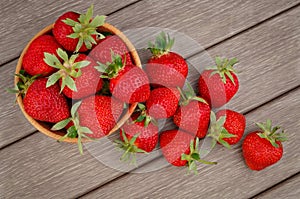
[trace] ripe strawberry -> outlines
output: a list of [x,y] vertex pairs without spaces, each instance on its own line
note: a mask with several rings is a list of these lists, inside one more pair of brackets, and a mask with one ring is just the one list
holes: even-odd
[[104,24],[105,16],[97,16],[92,19],[93,13],[93,5],[88,9],[86,14],[80,14],[73,12],[67,12],[60,16],[56,21],[52,30],[53,34],[56,39],[66,50],[74,52],[84,52],[92,48],[92,46],[96,44],[99,39],[104,38],[104,36],[98,32],[97,33],[97,28]]
[[55,55],[51,54],[45,53],[45,57],[44,61],[49,65],[60,70],[50,76],[47,82],[47,87],[53,85],[59,80],[60,85],[63,92],[67,97],[75,99],[80,99],[89,95],[94,94],[101,89],[104,81],[100,77],[100,73],[93,67],[97,64],[92,59],[83,54],[75,54],[68,58],[68,54],[60,48],[57,51],[58,56],[65,62],[63,63],[60,62]]
[[61,47],[60,46],[56,41],[54,37],[49,35],[42,35],[37,38],[29,45],[28,49],[24,55],[22,65],[25,71],[29,74],[33,76],[38,74],[41,75],[46,76],[56,71],[56,69],[50,66],[46,63],[43,61],[44,55],[45,52],[53,54],[57,55],[56,54],[56,50]]
[[188,83],[188,86],[189,90],[182,92],[180,88],[181,98],[180,106],[176,111],[173,118],[174,124],[179,127],[179,128],[188,132],[200,138],[202,138],[206,135],[209,123],[210,117],[210,107],[205,100],[201,98],[196,96],[192,88]]
[[283,152],[283,148],[281,142],[285,141],[287,140],[286,136],[283,130],[280,134],[276,131],[280,129],[279,125],[272,128],[272,124],[271,120],[267,120],[265,124],[263,123],[255,123],[262,130],[249,133],[246,137],[244,141],[242,146],[243,154],[245,161],[249,168],[253,170],[261,170],[269,166],[274,164],[280,160],[282,156]]
[[110,79],[110,91],[112,95],[122,101],[127,103],[142,102],[146,101],[149,97],[150,93],[150,87],[148,78],[144,71],[140,68],[134,65],[130,64],[124,64],[120,55],[115,55],[112,51],[112,63],[107,63],[107,65],[101,64],[95,68],[100,72],[105,73],[101,77]]
[[48,122],[55,123],[65,119],[69,117],[70,115],[69,107],[65,98],[62,94],[59,93],[60,89],[58,84],[55,84],[47,88],[46,87],[47,78],[41,78],[35,80],[29,87],[23,100],[24,108],[27,114],[36,120]]
[[139,120],[139,114],[136,113],[132,115],[131,119],[130,119],[125,123],[120,131],[120,136],[121,140],[116,140],[115,142],[117,143],[119,147],[125,151],[120,160],[127,161],[131,158],[131,155],[133,155],[131,162],[135,164],[136,163],[135,159],[135,154],[140,152],[142,153],[146,153],[150,152],[154,149],[157,144],[158,140],[158,127],[156,126],[152,123],[146,124],[145,120]]
[[92,133],[87,135],[92,138],[99,138],[104,136],[108,134],[112,128],[116,125],[116,123],[122,112],[123,108],[123,103],[117,100],[112,97],[96,95],[97,96],[91,96],[83,99],[81,104],[78,110],[79,120],[80,125],[86,127],[90,129]]
[[93,59],[103,64],[105,64],[108,62],[112,63],[112,54],[111,52],[113,51],[115,55],[118,55],[122,57],[122,61],[126,60],[125,64],[132,64],[131,56],[128,49],[127,48],[126,44],[116,35],[110,35],[108,36],[107,36],[103,39],[99,41],[99,42],[92,50],[89,54]]
[[164,87],[160,88],[157,88],[151,91],[150,96],[146,102],[147,111],[148,115],[156,119],[167,118],[172,117],[175,113],[178,106],[178,103],[180,98],[180,94],[178,90],[174,88],[169,88]]
[[214,147],[217,142],[228,148],[232,145],[238,143],[242,137],[245,130],[246,122],[246,121],[245,117],[241,114],[237,112],[230,110],[219,110],[216,115],[212,112],[211,113],[211,122],[209,132],[209,136],[213,138],[212,146]]
[[148,75],[150,81],[153,86],[176,87],[183,87],[186,78],[188,73],[188,66],[183,57],[178,54],[174,52],[170,52],[171,48],[174,43],[174,39],[170,39],[170,36],[165,34],[164,32],[161,32],[156,39],[155,44],[149,43],[149,49],[153,55],[148,61],[146,67],[146,71]]
[[208,162],[201,159],[198,151],[199,145],[199,140],[198,138],[194,139],[194,138],[195,137],[188,133],[178,130],[169,130],[161,133],[160,135],[159,142],[160,140],[160,145],[163,155],[168,162],[175,166],[184,166],[188,164],[188,167],[189,171],[193,171],[197,174],[197,168],[196,161],[206,164],[217,164],[214,162]]
[[202,97],[213,107],[220,107],[227,103],[235,94],[238,90],[239,86],[239,82],[234,70],[233,65],[239,61],[235,58],[229,60],[225,58],[223,61],[220,57],[216,57],[216,66],[208,68],[201,73],[198,83],[199,92],[201,97]]

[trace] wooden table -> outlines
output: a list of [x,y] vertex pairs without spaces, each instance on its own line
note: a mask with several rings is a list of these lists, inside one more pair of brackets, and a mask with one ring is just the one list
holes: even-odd
[[[85,12],[91,2],[83,1],[48,1],[44,0],[24,1],[7,1],[1,0],[0,76],[1,87],[0,98],[0,155],[1,159],[0,174],[0,198],[151,198],[300,198],[300,157],[299,134],[300,124],[300,5],[300,0],[248,0],[244,1],[228,0],[153,1],[141,0],[114,1],[110,0],[94,1],[95,13],[107,15],[107,21],[123,31],[143,27],[159,27],[172,29],[189,36],[204,47],[205,52],[192,47],[183,52],[183,56],[194,65],[205,63],[202,58],[204,52],[213,57],[217,55],[239,58],[240,62],[237,66],[241,86],[239,92],[226,107],[244,113],[247,119],[246,134],[255,129],[254,121],[262,122],[269,118],[275,123],[284,127],[288,133],[289,141],[284,144],[284,154],[280,162],[259,172],[249,170],[244,163],[241,153],[241,142],[229,150],[219,146],[205,158],[219,163],[215,166],[199,166],[199,176],[185,175],[186,169],[169,166],[148,173],[123,172],[104,165],[86,151],[84,155],[79,154],[76,145],[56,142],[37,131],[27,121],[14,101],[14,96],[4,92],[4,88],[12,87],[14,69],[21,51],[34,34],[47,25],[54,22],[59,15],[70,10]],[[155,159],[146,161],[141,167],[154,167],[162,158],[159,154]]]

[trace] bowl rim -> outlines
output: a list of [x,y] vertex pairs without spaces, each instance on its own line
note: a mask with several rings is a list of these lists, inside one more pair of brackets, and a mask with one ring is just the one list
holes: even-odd
[[[112,33],[120,38],[126,45],[131,55],[135,65],[140,68],[142,67],[140,59],[138,54],[135,48],[128,38],[118,29],[109,23],[105,23],[100,27]],[[27,114],[24,108],[22,96],[17,94],[16,93],[17,102],[21,110],[25,117],[37,130],[46,135],[56,140],[58,140],[64,136],[60,135],[48,129],[44,126],[42,121],[37,121]],[[18,74],[22,67],[22,63],[25,52],[26,53],[29,46],[32,42],[34,40],[38,37],[45,34],[49,33],[54,27],[54,23],[47,26],[37,33],[28,43],[23,50],[18,60],[15,72],[15,74]],[[129,105],[128,109],[118,121],[111,131],[107,134],[109,135],[113,133],[119,129],[129,118],[133,112],[136,107],[138,103],[134,103]],[[68,137],[61,142],[76,143],[78,142],[78,138],[70,138]],[[19,81],[19,77],[15,75],[14,81],[15,86]],[[82,142],[89,142],[89,139],[82,139]],[[105,137],[108,135],[104,136]]]

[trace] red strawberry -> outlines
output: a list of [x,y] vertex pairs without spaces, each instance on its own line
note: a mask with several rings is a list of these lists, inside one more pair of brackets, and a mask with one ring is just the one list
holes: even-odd
[[[86,61],[91,62],[87,66],[81,69],[82,75],[76,78],[72,77],[74,78],[77,91],[73,91],[69,88],[68,87],[64,87],[63,92],[67,97],[74,99],[81,99],[92,94],[94,94],[100,90],[101,90],[103,84],[103,80],[100,78],[100,74],[94,67],[97,65],[95,61],[89,57],[83,54],[78,54],[80,55],[76,58],[75,63],[78,62],[86,60]],[[62,85],[62,79],[60,79],[58,84]]]
[[210,124],[209,135],[208,136],[213,138],[212,144],[213,148],[217,142],[228,148],[231,148],[230,145],[233,145],[239,142],[242,137],[245,130],[246,122],[246,121],[245,117],[241,114],[237,112],[230,110],[219,110],[216,115],[212,112],[211,113],[211,119]]
[[97,44],[98,37],[103,38],[105,37],[97,31],[97,28],[104,24],[105,16],[97,16],[92,20],[93,10],[93,5],[88,9],[86,14],[80,14],[73,12],[67,12],[60,16],[55,23],[52,31],[55,38],[66,50],[71,51],[80,52],[84,52],[92,48],[93,45]]
[[35,80],[29,87],[23,100],[24,108],[27,114],[36,120],[48,122],[55,123],[65,119],[69,117],[70,115],[69,107],[65,98],[62,94],[59,93],[60,89],[58,84],[55,84],[47,88],[46,87],[47,78],[41,78]]
[[60,70],[56,71],[58,72],[52,74],[49,78],[47,83],[47,87],[52,85],[59,80],[60,85],[62,90],[67,97],[75,99],[80,99],[89,95],[94,94],[101,89],[104,81],[100,77],[100,73],[93,67],[97,65],[92,59],[83,54],[75,54],[68,58],[68,54],[60,48],[57,51],[58,56],[65,62],[61,63],[55,55],[51,54],[45,53],[45,62],[49,65]]
[[167,118],[172,117],[175,113],[178,106],[178,103],[180,98],[180,94],[178,90],[174,88],[169,88],[164,87],[160,88],[157,88],[151,91],[150,96],[146,102],[147,112],[150,116],[156,119]]
[[138,120],[139,116],[139,114],[133,114],[130,120],[129,120],[125,123],[120,131],[120,136],[121,140],[117,140],[115,141],[118,145],[119,147],[125,151],[121,158],[121,160],[126,161],[130,159],[133,154],[132,163],[136,164],[135,157],[135,153],[140,153],[138,152],[146,153],[150,152],[154,149],[157,144],[158,140],[158,127],[156,126],[152,123],[146,124],[145,120]]
[[95,46],[89,54],[94,60],[98,61],[103,64],[105,64],[108,62],[112,63],[112,54],[111,52],[113,51],[115,55],[118,55],[122,57],[123,63],[125,59],[126,60],[126,64],[132,64],[131,56],[128,49],[127,48],[126,44],[116,35],[109,35],[111,36],[107,36],[99,42],[97,46]]
[[174,39],[170,39],[170,36],[162,32],[156,39],[155,45],[150,43],[149,48],[153,55],[148,61],[146,67],[146,71],[148,75],[150,81],[153,86],[176,87],[181,87],[183,86],[188,73],[188,66],[183,57],[178,54],[174,52],[170,52],[171,48],[174,43]]
[[105,73],[101,77],[110,79],[110,91],[112,95],[122,101],[127,103],[142,102],[146,101],[149,97],[150,93],[150,87],[148,78],[144,71],[140,68],[134,65],[128,64],[124,65],[122,58],[118,55],[114,55],[112,51],[113,63],[107,63],[107,65],[101,64],[95,68],[99,71]]
[[220,107],[227,103],[235,94],[239,88],[239,82],[234,70],[232,66],[238,62],[236,58],[230,59],[232,60],[224,59],[223,60],[219,57],[216,57],[216,66],[208,68],[201,73],[198,83],[199,92],[201,97],[202,97],[213,107]]
[[262,130],[249,133],[246,137],[244,141],[242,146],[243,154],[245,161],[249,168],[253,170],[261,170],[269,166],[274,164],[280,160],[282,156],[283,152],[283,148],[281,142],[285,141],[287,140],[286,136],[283,131],[280,133],[276,132],[281,128],[277,126],[272,129],[272,124],[271,120],[267,120],[266,124],[261,123],[257,123],[257,126]]
[[116,125],[116,123],[122,112],[123,108],[123,104],[112,97],[96,95],[97,96],[91,96],[83,99],[81,104],[78,110],[79,120],[80,125],[89,128],[93,133],[86,135],[93,138],[99,138],[104,136],[108,134],[112,128]]
[[198,151],[199,143],[199,139],[197,138],[195,142],[194,140],[194,136],[188,133],[178,130],[169,130],[161,133],[159,140],[160,141],[160,145],[163,155],[168,162],[175,166],[184,166],[188,164],[190,172],[192,170],[196,172],[197,172],[197,170],[196,161],[207,164],[217,164],[214,162],[208,162],[200,159],[200,157]]
[[22,65],[25,71],[32,76],[40,74],[41,75],[46,76],[56,71],[56,69],[50,66],[46,63],[43,61],[44,55],[45,52],[57,55],[56,50],[61,47],[60,46],[56,41],[54,37],[49,35],[42,35],[37,38],[29,45],[28,49],[24,55]]
[[202,138],[206,135],[209,123],[210,117],[210,107],[205,100],[201,98],[196,96],[191,86],[188,86],[189,88],[190,89],[184,92],[183,93],[180,89],[182,100],[181,98],[180,106],[175,113],[173,118],[174,124],[178,126],[181,129],[193,134],[194,135],[200,138]]

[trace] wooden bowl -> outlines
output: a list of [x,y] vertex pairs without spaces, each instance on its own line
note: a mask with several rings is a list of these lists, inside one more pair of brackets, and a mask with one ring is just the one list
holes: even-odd
[[[24,115],[31,124],[38,130],[48,136],[58,141],[67,131],[52,131],[50,130],[52,126],[44,122],[38,121],[34,119],[25,112],[22,97],[17,95],[17,103],[19,104],[20,108]],[[131,55],[136,66],[141,67],[141,63],[140,59],[136,50],[132,44],[124,34],[119,30],[113,26],[107,23],[106,23],[98,29],[104,32],[109,32],[120,37],[127,46]],[[51,24],[36,34],[26,46],[22,52],[19,59],[16,67],[15,74],[19,74],[20,69],[21,71],[22,65],[23,57],[32,41],[38,37],[42,35],[50,33],[53,28],[54,24]],[[110,134],[114,132],[120,128],[131,115],[136,107],[138,103],[132,103],[126,112],[119,120],[116,125],[109,133]],[[79,139],[75,138],[67,138],[62,141],[72,143],[77,143]],[[19,81],[19,77],[15,76],[14,82],[16,86]],[[89,141],[88,139],[82,139],[83,143]]]

